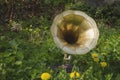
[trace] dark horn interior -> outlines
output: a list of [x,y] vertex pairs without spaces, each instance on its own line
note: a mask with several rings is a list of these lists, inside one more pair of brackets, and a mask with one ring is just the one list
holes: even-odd
[[70,30],[68,31],[66,31],[66,32],[62,34],[64,38],[65,41],[70,44],[75,44],[78,39],[78,34],[76,37],[76,33],[74,31]]
[[[58,23],[58,36],[60,40],[68,43],[68,45],[77,45],[84,44],[82,43],[86,40],[82,40],[82,38],[80,37],[83,32],[85,32],[85,30],[88,30],[88,27],[81,26],[81,23],[85,20],[84,17],[83,17],[79,15],[70,14],[64,17],[63,18],[63,19],[59,25]],[[83,39],[85,39],[84,36]],[[81,40],[82,42],[79,41]]]

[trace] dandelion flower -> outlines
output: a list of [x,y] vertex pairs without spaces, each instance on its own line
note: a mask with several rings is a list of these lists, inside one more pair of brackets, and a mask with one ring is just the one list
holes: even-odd
[[107,66],[107,63],[105,62],[100,62],[101,66],[102,68],[103,66],[103,68]]
[[80,77],[80,73],[79,73],[75,71],[70,73],[70,78],[79,78]]
[[49,80],[51,77],[52,76],[48,73],[46,72],[41,74],[41,79],[44,80]]
[[99,58],[94,58],[92,59],[96,62],[99,62]]
[[93,53],[91,56],[93,57],[91,58],[97,58],[98,56],[98,54],[97,53]]

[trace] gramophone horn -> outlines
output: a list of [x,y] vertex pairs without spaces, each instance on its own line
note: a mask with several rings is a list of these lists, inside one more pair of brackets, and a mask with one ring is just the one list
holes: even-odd
[[69,54],[84,54],[88,52],[96,46],[99,35],[99,32],[96,24],[94,20],[83,12],[79,11],[75,11],[70,10],[66,11],[56,16],[51,27],[51,30],[52,36],[54,40],[54,41],[59,48],[60,48],[65,52]]

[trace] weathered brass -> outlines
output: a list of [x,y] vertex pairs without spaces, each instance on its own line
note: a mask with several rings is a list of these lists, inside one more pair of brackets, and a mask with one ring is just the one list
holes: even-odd
[[56,16],[51,27],[51,31],[54,41],[58,47],[62,49],[65,52],[69,54],[84,54],[88,52],[96,46],[99,35],[99,32],[96,24],[94,20],[83,12],[79,11],[75,11],[70,10],[66,11]]

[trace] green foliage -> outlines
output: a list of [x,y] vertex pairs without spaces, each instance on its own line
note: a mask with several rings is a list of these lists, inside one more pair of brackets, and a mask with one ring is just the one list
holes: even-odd
[[[96,9],[95,17],[99,19],[100,18],[104,19],[104,22],[109,25],[108,25],[113,27],[113,25],[119,25],[120,26],[117,22],[120,20],[118,18],[119,15],[118,15],[119,11],[116,9],[116,6],[117,4],[112,4],[112,5],[105,5],[106,6],[100,7]],[[118,3],[119,4],[119,3]],[[117,26],[116,27],[117,27]]]
[[[88,5],[87,4],[80,1],[76,2],[76,3],[72,0],[31,0],[33,1],[25,0],[0,0],[0,8],[1,6],[0,15],[0,28],[0,79],[3,80],[40,80],[40,75],[44,72],[49,72],[52,76],[51,80],[75,80],[70,78],[70,73],[66,72],[65,68],[62,68],[56,67],[57,70],[51,70],[51,65],[59,64],[62,65],[66,64],[70,64],[74,65],[72,71],[76,71],[80,72],[80,80],[119,80],[120,78],[120,45],[120,28],[119,30],[120,23],[120,19],[118,19],[119,15],[119,11],[116,7],[120,3],[115,3],[111,5],[107,5],[99,7],[96,8]],[[83,55],[72,55],[72,59],[69,61],[64,61],[63,59],[64,55],[62,54],[63,52],[58,48],[56,46],[53,41],[50,31],[50,27],[54,16],[62,11],[67,9],[80,10],[84,11],[85,12],[96,20],[99,28],[100,36],[96,47],[87,54]],[[17,23],[18,23],[22,25],[22,31],[18,32],[11,31],[10,28],[12,26]],[[92,54],[97,52],[98,56],[98,61],[96,61],[92,58],[91,54]],[[103,61],[107,63],[107,67],[102,67],[100,63],[103,62]]]
[[[87,4],[80,1],[77,2],[77,3],[71,6],[71,9],[76,10],[80,10],[87,13],[88,14],[93,16],[94,14],[94,9],[95,11],[94,7],[92,7],[88,5]],[[92,11],[92,15],[91,13]]]
[[[32,23],[34,24],[35,28],[38,25],[42,24],[42,19],[45,19],[49,21],[53,19],[55,16],[57,14],[65,10],[71,9],[74,10],[80,10],[85,12],[92,17],[97,20],[101,19],[109,26],[114,27],[114,26],[118,27],[120,26],[118,17],[120,16],[120,12],[119,8],[120,6],[120,2],[118,1],[114,2],[113,4],[109,5],[108,4],[97,7],[92,6],[88,5],[84,0],[77,1],[79,0],[30,0],[32,1],[26,0],[22,0],[18,1],[14,0],[8,1],[10,0],[1,0],[0,3],[1,10],[0,11],[0,15],[3,15],[1,16],[0,17],[0,24],[4,25],[9,23],[11,21],[17,21],[17,22],[26,20],[29,21],[25,24],[28,26],[27,24]],[[36,20],[40,19],[39,20],[39,21]]]
[[[118,29],[112,28],[108,28],[104,27],[107,26],[102,24],[104,23],[99,23],[100,31],[100,35],[98,43],[95,49],[91,50],[88,54],[78,56],[74,55],[72,55],[72,58],[70,62],[67,62],[63,61],[63,55],[61,50],[56,47],[52,39],[49,29],[48,24],[50,27],[50,23],[46,24],[47,22],[48,21],[44,21],[42,22],[46,22],[40,26],[39,28],[37,27],[33,27],[33,25],[32,24],[27,27],[24,27],[23,25],[23,29],[21,32],[17,32],[7,31],[7,33],[1,34],[0,39],[0,72],[1,70],[0,76],[2,80],[25,80],[29,79],[34,80],[39,80],[40,78],[40,74],[42,74],[42,72],[49,72],[51,71],[50,66],[58,63],[58,61],[60,65],[68,63],[69,64],[73,64],[74,66],[72,71],[74,71],[75,70],[80,72],[82,74],[81,75],[80,79],[83,80],[87,79],[96,80],[102,79],[103,80],[112,80],[117,79],[119,78],[120,54],[120,46],[119,48],[120,42],[120,37],[119,39],[120,30]],[[58,68],[57,72],[54,71],[51,73],[52,77],[53,80],[64,79],[70,79],[69,75],[70,74],[66,72],[65,69],[60,69]],[[99,61],[97,62],[95,62],[93,58],[91,56],[92,53],[98,53],[98,57]],[[105,61],[107,63],[107,67],[103,68],[101,67],[100,63],[101,61]],[[40,27],[43,26],[44,26],[45,24],[45,27]]]
[[108,4],[98,7],[91,6],[84,2],[80,1],[76,2],[78,3],[72,5],[70,8],[71,9],[76,10],[80,10],[84,12],[85,12],[92,17],[97,20],[104,20],[101,22],[103,22],[109,26],[112,27],[118,27],[118,29],[120,25],[119,24],[119,18],[118,17],[120,16],[119,12],[120,14],[120,11],[118,7],[120,7],[120,2],[119,1],[114,3],[115,4],[108,5]]

